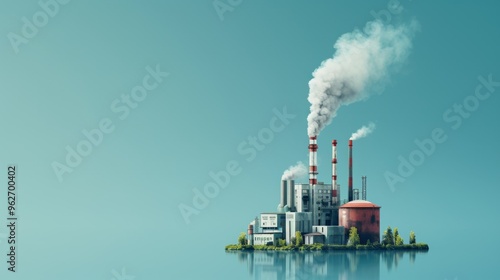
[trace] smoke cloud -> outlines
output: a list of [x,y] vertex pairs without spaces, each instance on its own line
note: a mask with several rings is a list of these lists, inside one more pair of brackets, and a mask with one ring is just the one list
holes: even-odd
[[296,165],[292,166],[291,166],[285,171],[284,172],[281,179],[284,180],[291,180],[293,179],[302,177],[306,175],[307,173],[307,169],[305,165],[301,162],[299,160]]
[[366,91],[368,87],[373,87],[381,91],[390,71],[405,61],[411,48],[413,35],[419,26],[415,20],[408,25],[400,25],[396,26],[386,25],[379,21],[374,21],[366,24],[364,31],[356,30],[341,36],[334,45],[335,52],[332,58],[325,60],[313,73],[313,77],[309,82],[309,91],[310,113],[307,118],[308,124],[308,137],[319,135],[322,129],[330,123],[335,116],[340,106],[352,103],[368,97]]
[[350,138],[350,140],[357,140],[361,138],[363,138],[367,136],[374,131],[376,127],[374,123],[372,122],[370,122],[368,126],[363,126],[354,133],[352,135]]

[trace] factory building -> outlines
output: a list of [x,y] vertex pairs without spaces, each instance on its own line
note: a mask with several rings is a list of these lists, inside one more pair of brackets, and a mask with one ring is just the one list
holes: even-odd
[[313,221],[313,225],[328,225],[337,224],[338,220],[338,207],[335,206],[332,201],[332,188],[330,184],[325,184],[322,182],[317,182],[319,183],[312,188],[309,184],[295,184],[295,207],[298,212],[312,212]]
[[322,234],[317,232],[313,232],[315,233],[309,233],[304,235],[304,243],[307,245],[311,245],[317,243],[325,244],[325,235]]
[[279,239],[282,239],[282,234],[280,233],[254,233],[253,236],[253,245],[277,245]]
[[307,233],[311,232],[312,228],[312,212],[286,212],[286,228],[285,235],[286,243],[290,245],[291,239],[295,237],[295,231],[299,231],[302,233]]
[[277,233],[284,234],[285,228],[285,213],[262,213],[260,219],[260,224],[261,232],[264,233]]
[[257,245],[262,244],[277,244],[277,239],[285,239],[287,244],[290,244],[295,236],[295,232],[299,231],[304,235],[306,244],[320,243],[327,244],[346,244],[350,227],[356,227],[360,236],[361,243],[365,244],[367,240],[380,242],[380,207],[366,200],[366,176],[362,176],[362,200],[354,200],[354,198],[359,199],[359,190],[353,188],[352,151],[353,141],[349,140],[348,148],[349,160],[348,193],[347,203],[341,205],[340,190],[337,180],[337,140],[332,140],[332,184],[326,184],[317,180],[318,171],[317,166],[317,137],[309,137],[309,183],[295,184],[295,180],[282,180],[280,184],[280,200],[276,213],[262,213],[260,217],[251,222],[248,228],[248,243]]
[[338,244],[345,244],[345,227],[343,226],[313,226],[312,228],[312,232],[315,233],[319,233],[323,235],[325,237],[324,244],[331,244],[329,245]]

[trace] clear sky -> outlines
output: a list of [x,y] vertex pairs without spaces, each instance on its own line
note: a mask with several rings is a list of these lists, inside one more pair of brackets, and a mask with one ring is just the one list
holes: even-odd
[[[388,9],[388,1],[219,1],[219,13],[211,1],[66,1],[44,8],[36,1],[5,1],[0,4],[0,52],[1,118],[0,157],[5,177],[7,164],[18,165],[19,268],[22,272],[8,279],[33,279],[35,275],[64,279],[81,267],[93,267],[81,273],[82,279],[110,279],[112,269],[128,268],[138,274],[168,259],[169,276],[178,276],[195,262],[212,280],[210,254],[233,242],[259,212],[274,211],[279,202],[279,181],[284,170],[298,161],[307,162],[308,83],[315,68],[334,53],[333,45],[340,35],[362,27],[376,17],[390,24],[407,23],[415,18],[420,24],[409,57],[380,92],[365,100],[341,108],[333,122],[318,136],[319,181],[330,182],[331,139],[339,139],[339,177],[343,198],[347,193],[347,142],[352,132],[371,121],[378,125],[373,134],[354,143],[354,185],[360,187],[362,174],[368,177],[368,200],[381,206],[381,227],[398,226],[406,239],[410,230],[437,250],[459,241],[463,250],[485,255],[485,265],[494,265],[492,251],[500,248],[494,234],[500,230],[497,220],[500,153],[498,138],[500,83],[500,70],[498,2],[494,1],[437,2],[401,0],[399,7]],[[185,220],[178,209],[182,205],[193,207],[194,189],[202,191],[213,180],[209,172],[232,171],[229,184],[208,199],[208,205]],[[440,140],[427,154],[417,152],[416,142],[433,137]],[[7,215],[6,188],[0,192],[0,218],[3,226]],[[416,163],[413,172],[398,172],[401,159],[411,160]],[[6,253],[6,227],[0,226],[0,254]],[[143,255],[158,256],[158,263],[137,264]],[[249,137],[260,137],[267,143],[250,144]],[[398,182],[386,180],[388,172],[401,177]],[[459,261],[456,274],[470,272]],[[67,156],[79,148],[87,156]],[[3,260],[0,275],[7,275]],[[93,145],[84,134],[93,134]]]

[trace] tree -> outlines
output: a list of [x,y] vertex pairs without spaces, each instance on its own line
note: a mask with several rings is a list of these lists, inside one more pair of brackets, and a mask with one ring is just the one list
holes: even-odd
[[402,237],[399,235],[398,236],[395,241],[395,245],[397,246],[401,246],[404,245],[404,241]]
[[382,243],[384,245],[394,245],[394,238],[392,230],[390,226],[389,225],[386,231],[384,231]]
[[360,244],[360,239],[358,234],[357,229],[356,227],[351,227],[349,233],[348,245],[350,245],[355,246]]
[[238,244],[241,245],[246,245],[246,234],[243,232],[241,232],[238,238]]
[[369,238],[366,243],[366,245],[371,246],[371,242]]
[[296,231],[295,234],[295,245],[297,246],[301,246],[303,243],[302,235],[300,231]]
[[399,234],[398,228],[395,228],[394,231],[394,237],[395,245],[400,246],[404,244],[404,240],[402,238]]
[[409,240],[409,244],[416,244],[416,237],[414,232],[412,231],[411,230]]
[[284,239],[279,239],[278,242],[278,247],[282,247],[286,246],[286,240]]

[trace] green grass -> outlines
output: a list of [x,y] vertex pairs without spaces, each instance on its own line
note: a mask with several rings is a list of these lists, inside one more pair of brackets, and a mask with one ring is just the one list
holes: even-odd
[[228,245],[225,248],[226,251],[251,251],[255,250],[260,251],[336,251],[359,250],[389,250],[412,251],[416,250],[419,251],[429,251],[429,246],[424,243],[418,243],[416,244],[406,244],[398,246],[394,245],[389,245],[385,246],[380,244],[364,245],[351,246],[345,245],[326,245],[322,244],[304,245],[299,246],[289,245],[285,246],[263,245],[238,245],[234,244]]

